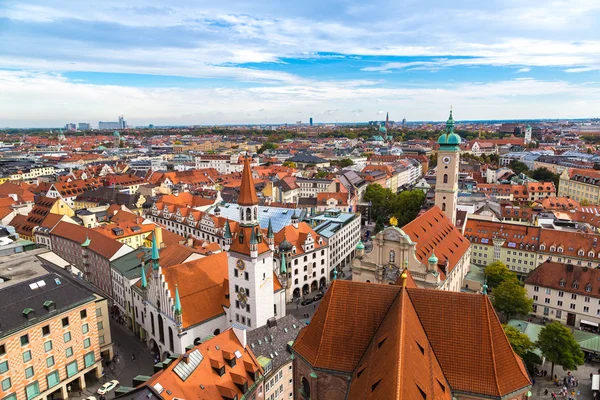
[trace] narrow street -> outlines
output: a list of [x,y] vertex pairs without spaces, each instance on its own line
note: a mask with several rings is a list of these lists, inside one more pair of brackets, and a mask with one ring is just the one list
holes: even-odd
[[[113,342],[114,354],[117,355],[116,361],[109,366],[104,365],[104,371],[105,375],[102,381],[98,381],[94,384],[88,386],[81,394],[80,397],[78,392],[70,394],[70,399],[84,399],[90,396],[94,396],[97,400],[101,397],[95,392],[103,383],[114,379],[118,380],[121,386],[133,387],[132,382],[133,378],[139,375],[153,375],[153,370],[154,360],[149,350],[143,344],[127,327],[118,323],[113,319],[111,319],[111,333]],[[114,389],[105,396],[107,400],[114,399],[115,395]],[[135,357],[135,363],[132,358],[132,353]]]

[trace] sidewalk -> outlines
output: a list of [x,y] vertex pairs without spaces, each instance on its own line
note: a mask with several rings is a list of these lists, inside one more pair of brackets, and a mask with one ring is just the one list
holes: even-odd
[[[555,392],[558,399],[566,399],[558,395],[563,386],[563,379],[567,374],[560,366],[556,365],[554,369],[554,374],[558,376],[561,385],[558,386],[551,381],[541,377],[531,377],[535,380],[535,384],[532,389],[532,395],[530,399],[535,400],[548,399],[552,399],[552,393]],[[574,389],[576,391],[575,400],[592,400],[591,380],[589,374],[592,373],[597,373],[598,369],[597,365],[586,364],[571,372],[571,374],[578,379],[578,386],[570,389],[569,392]],[[544,369],[550,372],[551,365],[548,362]],[[544,395],[545,389],[548,389],[548,395]]]

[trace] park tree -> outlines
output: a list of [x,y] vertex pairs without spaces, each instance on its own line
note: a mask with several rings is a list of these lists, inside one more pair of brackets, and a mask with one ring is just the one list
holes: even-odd
[[261,145],[261,146],[257,151],[258,154],[261,154],[268,150],[274,150],[278,148],[277,144],[270,142],[266,142]]
[[485,275],[486,283],[491,290],[497,287],[503,282],[507,280],[516,280],[517,278],[515,273],[509,270],[505,264],[499,261],[496,261],[486,266],[484,273]]
[[556,188],[559,185],[560,175],[553,173],[546,168],[542,167],[543,168],[538,168],[531,172],[530,176],[534,179],[538,181],[545,182],[553,182]]
[[504,315],[507,321],[516,316],[529,314],[532,310],[533,300],[528,297],[526,291],[517,280],[510,279],[502,282],[493,290],[492,303],[496,310]]
[[509,165],[509,166],[514,173],[518,175],[525,172],[529,171],[529,169],[526,164],[520,161],[516,160],[512,160]]
[[520,357],[524,357],[526,353],[530,352],[536,345],[531,341],[527,335],[521,332],[513,326],[507,325],[503,325],[504,330],[507,337],[513,349]]
[[583,365],[584,361],[584,354],[570,329],[555,321],[542,328],[538,337],[537,346],[545,357],[552,363],[551,372],[552,377],[554,374],[554,368],[555,364],[561,365],[564,370],[576,370],[578,366]]
[[296,168],[296,163],[295,163],[291,161],[284,161],[282,165],[286,167],[292,168]]
[[339,160],[339,165],[341,168],[345,168],[354,165],[354,161],[349,158],[346,158]]
[[408,191],[402,191],[400,194],[396,195],[395,208],[393,214],[397,218],[399,226],[403,226],[415,219],[422,207],[425,200],[425,195],[422,190],[416,189]]

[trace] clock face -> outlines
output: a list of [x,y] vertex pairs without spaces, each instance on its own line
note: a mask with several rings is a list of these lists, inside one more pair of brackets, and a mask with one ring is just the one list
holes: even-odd
[[241,259],[237,261],[236,265],[238,269],[243,270],[245,269],[245,262]]
[[448,156],[444,156],[442,160],[443,163],[445,164],[449,164],[451,162],[451,158]]

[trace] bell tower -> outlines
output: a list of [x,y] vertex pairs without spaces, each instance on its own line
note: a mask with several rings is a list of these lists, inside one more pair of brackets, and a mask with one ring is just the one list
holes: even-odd
[[438,156],[435,192],[435,203],[455,225],[456,221],[456,214],[460,158],[460,145],[462,140],[458,134],[454,133],[454,122],[451,109],[450,115],[446,123],[446,127],[445,131],[438,140],[439,148],[437,155]]

